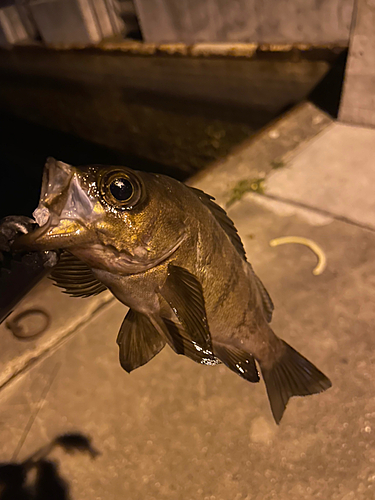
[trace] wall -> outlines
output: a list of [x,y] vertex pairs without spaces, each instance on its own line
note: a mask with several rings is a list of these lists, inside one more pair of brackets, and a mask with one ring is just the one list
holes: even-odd
[[348,41],[354,0],[177,0],[135,0],[136,7],[145,41],[160,43],[165,42],[183,42],[187,43],[206,42],[234,42],[283,43],[299,42],[324,44]]

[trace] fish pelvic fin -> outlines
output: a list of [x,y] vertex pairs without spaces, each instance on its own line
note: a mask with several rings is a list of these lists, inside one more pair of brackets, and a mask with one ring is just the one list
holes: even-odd
[[162,350],[166,343],[163,337],[155,326],[150,318],[143,314],[130,309],[127,314],[121,326],[117,339],[117,343],[119,347],[119,356],[121,366],[129,373],[133,370],[145,364],[149,361]]
[[262,374],[265,382],[272,413],[277,424],[279,424],[284,412],[289,399],[293,396],[305,396],[323,392],[331,387],[331,381],[318,369],[314,365],[285,342],[280,340],[284,346],[283,353],[270,369],[263,368],[261,362],[260,365]]

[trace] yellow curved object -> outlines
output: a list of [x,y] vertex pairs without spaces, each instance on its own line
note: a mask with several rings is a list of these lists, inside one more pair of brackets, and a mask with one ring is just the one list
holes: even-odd
[[280,245],[292,243],[295,243],[304,245],[311,249],[318,257],[318,263],[316,267],[312,271],[314,275],[321,275],[326,267],[327,260],[324,252],[320,246],[312,240],[303,237],[293,236],[287,236],[274,239],[270,241],[270,246],[274,247]]

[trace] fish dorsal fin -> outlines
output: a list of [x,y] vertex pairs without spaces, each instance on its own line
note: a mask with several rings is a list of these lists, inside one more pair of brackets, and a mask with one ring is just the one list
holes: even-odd
[[92,271],[86,264],[71,254],[70,252],[64,251],[60,257],[59,263],[55,266],[50,275],[50,278],[54,281],[56,286],[66,289],[64,292],[74,297],[89,297],[100,293],[106,290],[106,288],[102,283],[97,280]]
[[165,283],[160,291],[161,295],[170,306],[180,322],[187,338],[191,342],[193,342],[205,351],[212,353],[211,338],[206,313],[202,287],[197,278],[187,270],[181,267],[170,264],[168,266],[168,276]]
[[269,324],[271,322],[274,308],[274,305],[270,296],[268,292],[259,278],[255,275],[257,285],[262,298],[263,307],[266,314],[266,319]]
[[274,305],[270,296],[264,285],[255,273],[250,263],[248,263],[251,273],[254,277],[257,288],[261,297],[266,319],[269,324],[271,322],[274,308]]
[[121,366],[129,373],[133,370],[145,364],[149,361],[162,350],[166,342],[156,329],[150,320],[146,315],[130,309],[127,314],[121,326],[117,339],[117,343],[119,346],[119,354]]
[[217,204],[213,201],[215,198],[196,188],[189,187],[191,191],[193,191],[199,199],[210,211],[227,235],[241,257],[246,261],[246,253],[239,235],[236,228],[234,224],[223,209]]

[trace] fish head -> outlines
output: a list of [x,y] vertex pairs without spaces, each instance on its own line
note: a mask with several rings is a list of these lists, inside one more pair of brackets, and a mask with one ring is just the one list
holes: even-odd
[[77,167],[49,158],[44,170],[39,204],[33,215],[39,227],[34,231],[20,237],[16,242],[16,247],[29,249],[50,250],[66,249],[92,267],[125,274],[139,272],[153,267],[173,254],[185,238],[184,212],[174,201],[168,182],[165,177],[136,171],[126,167],[95,165]]

